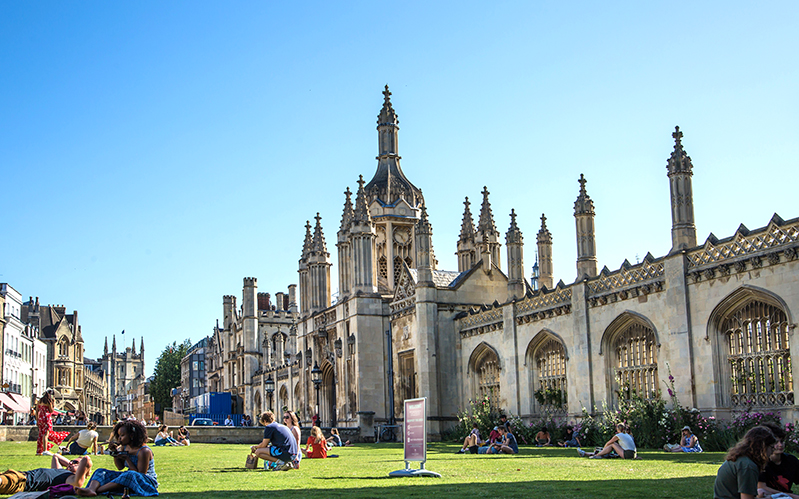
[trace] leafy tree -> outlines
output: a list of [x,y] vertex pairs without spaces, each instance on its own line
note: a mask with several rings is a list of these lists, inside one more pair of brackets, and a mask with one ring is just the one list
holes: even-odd
[[175,342],[165,348],[157,359],[153,378],[150,387],[150,392],[155,403],[160,405],[161,409],[172,407],[171,389],[181,386],[181,374],[180,363],[182,358],[186,356],[191,345],[190,340],[188,339],[179,345]]

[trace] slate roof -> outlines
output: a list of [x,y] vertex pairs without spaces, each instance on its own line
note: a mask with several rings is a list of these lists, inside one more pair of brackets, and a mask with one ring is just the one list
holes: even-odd
[[[436,286],[444,288],[449,287],[454,287],[466,272],[433,270],[433,281]],[[418,282],[418,276],[417,269],[409,269],[411,276],[415,282]]]

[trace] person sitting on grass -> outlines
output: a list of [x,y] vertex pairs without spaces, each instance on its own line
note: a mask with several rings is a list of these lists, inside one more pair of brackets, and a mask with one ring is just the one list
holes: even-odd
[[462,448],[456,454],[461,454],[465,453],[467,449],[473,454],[479,453],[478,452],[479,447],[483,442],[478,426],[478,425],[475,421],[472,426],[471,432],[465,437]]
[[190,433],[184,426],[180,426],[178,430],[178,434],[176,440],[179,445],[188,446],[190,445]]
[[680,442],[676,445],[670,446],[666,443],[665,449],[671,452],[685,452],[689,453],[696,452],[703,452],[698,439],[695,435],[693,435],[689,426],[684,426],[681,431]]
[[578,452],[581,457],[602,458],[615,451],[617,455],[625,459],[635,459],[637,451],[633,437],[627,431],[626,425],[619,422],[616,426],[617,433],[608,441],[600,451],[596,452],[588,453],[578,448]]
[[331,428],[331,432],[330,436],[326,438],[328,450],[329,449],[335,446],[353,446],[350,440],[343,442],[341,438],[338,430],[334,427],[335,428]]
[[275,422],[275,414],[271,411],[266,411],[259,417],[259,422],[265,426],[263,440],[260,444],[251,446],[251,452],[268,463],[273,463],[274,469],[282,471],[286,471],[295,468],[295,462],[299,464],[297,457],[299,451],[295,437],[288,428]]
[[154,441],[154,445],[159,446],[163,446],[170,445],[175,446],[180,445],[172,436],[172,432],[168,430],[168,425],[162,425],[159,427],[159,431],[155,437]]
[[551,446],[551,436],[545,425],[541,430],[537,433],[535,438],[537,447],[547,446]]
[[327,458],[327,443],[323,435],[321,429],[317,426],[313,426],[311,432],[311,436],[307,439],[306,448],[302,450],[303,455],[308,458]]
[[[292,411],[286,410],[283,415],[283,422],[289,429],[296,441],[298,450],[300,449],[301,433],[298,416]],[[299,469],[300,462],[304,454],[302,453],[298,453],[294,465],[295,469]]]
[[558,442],[558,445],[562,447],[580,447],[581,445],[579,438],[578,431],[575,430],[573,426],[570,425],[566,427],[566,440]]
[[784,453],[785,447],[784,440],[787,435],[784,429],[779,425],[773,422],[768,422],[761,425],[771,430],[776,440],[773,450],[764,469],[760,474],[758,481],[758,492],[764,495],[772,495],[780,492],[786,494],[795,499],[799,499],[799,495],[792,494],[792,485],[799,482],[799,459],[792,455]]
[[158,485],[152,450],[146,445],[147,437],[147,431],[141,422],[134,419],[130,419],[115,425],[115,440],[119,443],[118,451],[113,455],[115,467],[119,470],[128,467],[127,471],[115,471],[101,468],[94,472],[87,488],[76,488],[76,495],[80,496],[91,497],[109,492],[127,489],[131,495],[152,496],[158,496]]
[[518,454],[518,444],[513,434],[506,430],[505,426],[500,426],[498,430],[501,436],[501,440],[499,442],[492,444],[489,448],[487,453],[492,454],[497,454],[501,453],[506,454]]
[[9,495],[24,491],[29,492],[47,491],[49,487],[64,484],[68,484],[74,487],[81,487],[91,472],[92,462],[90,456],[84,456],[78,459],[70,460],[56,453],[52,458],[50,468],[39,468],[19,473],[10,470],[0,475],[0,495]]
[[758,426],[749,430],[745,435],[726,455],[725,461],[719,469],[714,484],[714,499],[754,499],[758,494],[758,479],[773,451],[776,439],[771,430],[762,426]]
[[81,430],[73,436],[68,439],[65,443],[67,450],[66,454],[81,455],[85,455],[90,452],[95,455],[99,452],[97,448],[99,435],[96,430],[97,426],[95,422],[89,421],[85,429]]

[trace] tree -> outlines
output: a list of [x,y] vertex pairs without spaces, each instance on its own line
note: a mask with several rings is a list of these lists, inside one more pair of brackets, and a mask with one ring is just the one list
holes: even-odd
[[186,356],[191,345],[190,340],[188,339],[179,345],[175,342],[165,348],[157,359],[153,377],[150,387],[150,392],[154,402],[162,407],[161,416],[164,408],[172,407],[171,389],[181,386],[181,372],[180,363],[182,358]]

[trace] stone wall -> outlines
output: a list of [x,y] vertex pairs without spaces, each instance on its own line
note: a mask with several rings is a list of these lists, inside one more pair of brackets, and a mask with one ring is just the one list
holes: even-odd
[[[215,426],[211,427],[187,427],[191,435],[190,442],[197,443],[255,444],[260,443],[263,437],[263,427],[234,427]],[[38,437],[38,430],[36,426],[0,426],[0,441],[35,441]],[[362,442],[367,441],[361,437],[360,428],[344,428],[338,427],[342,441]],[[112,426],[101,426],[96,429],[100,436],[99,441],[106,441],[110,435]],[[54,427],[56,431],[65,431],[76,432],[86,427],[82,426],[67,426],[61,425]],[[301,441],[303,447],[310,434],[310,427],[303,427]],[[148,433],[151,438],[157,434],[157,427],[148,427]],[[329,428],[323,428],[324,434],[329,435]]]

